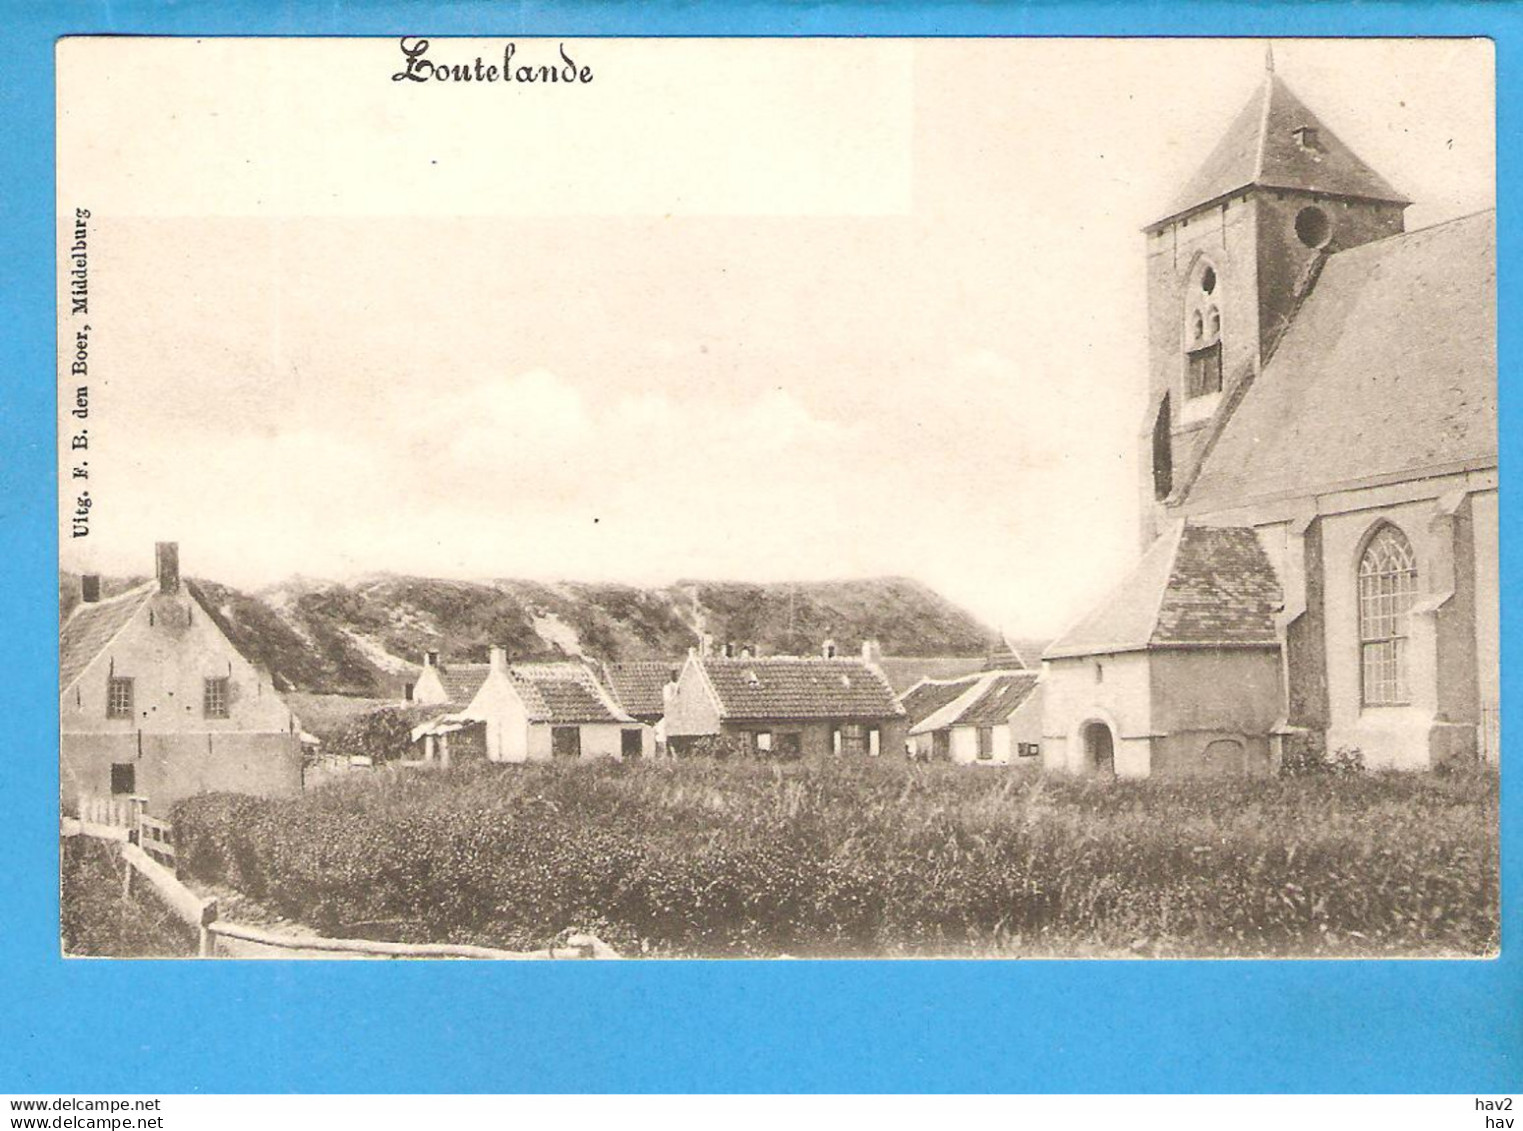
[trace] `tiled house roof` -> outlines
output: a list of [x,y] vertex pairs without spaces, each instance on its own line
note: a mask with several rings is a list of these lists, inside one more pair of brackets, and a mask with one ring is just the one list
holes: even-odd
[[1430,470],[1497,462],[1496,213],[1486,212],[1336,253],[1329,258],[1316,285],[1263,372],[1255,379],[1220,435],[1183,503],[1190,513],[1229,508],[1258,498],[1307,496],[1334,485],[1384,477],[1409,478]]
[[78,605],[60,629],[60,693],[68,689],[156,590],[156,583],[150,582],[117,596],[97,602]]
[[[1401,204],[1410,202],[1321,123],[1276,74],[1268,73],[1261,88],[1237,116],[1214,151],[1172,202],[1160,224],[1251,186],[1296,190]],[[1297,131],[1308,127],[1313,131],[1305,145],[1298,139]]]
[[1016,709],[1025,703],[1037,686],[1038,672],[1002,672],[987,680],[979,695],[957,716],[952,725],[971,726],[993,726],[1005,723]]
[[490,664],[450,664],[446,666],[441,664],[437,669],[440,680],[450,703],[464,705],[469,703],[475,696],[484,682],[490,670]]
[[911,722],[910,734],[921,734],[956,726],[987,727],[1005,724],[1016,710],[1028,701],[1038,686],[1039,673],[1035,671],[1017,670],[985,673],[969,681],[959,681],[959,692],[936,709]]
[[662,661],[635,661],[604,665],[608,685],[616,701],[631,715],[637,718],[661,717],[665,711],[663,691],[666,685],[674,680],[678,665]]
[[697,660],[713,692],[723,717],[734,719],[884,719],[904,714],[881,670],[859,659],[836,659],[785,657],[725,659],[711,658]]
[[548,722],[554,724],[624,723],[635,721],[614,702],[585,665],[573,662],[512,665],[508,670],[509,677],[525,704],[531,722]]
[[1278,642],[1274,619],[1283,599],[1277,576],[1253,529],[1244,527],[1211,527],[1176,524],[1155,541],[1129,577],[1110,597],[1047,649],[1047,658],[1101,654],[1159,647],[1218,646],[1275,646]]
[[923,680],[905,692],[899,700],[912,727],[916,725],[971,690],[980,680],[980,676],[972,675],[960,679],[943,681]]

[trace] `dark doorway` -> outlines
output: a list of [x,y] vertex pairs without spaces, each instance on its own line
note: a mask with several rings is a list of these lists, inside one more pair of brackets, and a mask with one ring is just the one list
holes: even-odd
[[637,729],[626,728],[621,731],[621,756],[625,759],[639,759],[642,754],[642,732]]
[[129,795],[135,793],[135,763],[119,763],[111,765],[111,794],[116,795]]
[[556,758],[579,758],[581,753],[581,735],[579,726],[569,727],[552,727],[552,755]]
[[1103,722],[1091,722],[1086,725],[1083,732],[1086,763],[1093,773],[1102,776],[1114,776],[1115,772],[1113,738],[1109,727]]

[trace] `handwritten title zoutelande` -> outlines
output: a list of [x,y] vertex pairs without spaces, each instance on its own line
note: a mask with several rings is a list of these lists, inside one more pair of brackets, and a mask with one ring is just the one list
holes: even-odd
[[487,62],[479,55],[470,62],[443,62],[428,58],[430,40],[418,37],[401,37],[399,44],[404,60],[403,69],[391,75],[394,82],[465,82],[539,84],[584,84],[593,82],[592,67],[575,62],[562,42],[558,48],[559,61],[551,62],[514,62],[518,51],[516,44],[509,42],[503,48],[501,64]]

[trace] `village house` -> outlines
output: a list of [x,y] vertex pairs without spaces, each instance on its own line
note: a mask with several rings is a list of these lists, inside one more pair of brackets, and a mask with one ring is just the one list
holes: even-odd
[[424,759],[448,764],[465,756],[483,757],[492,762],[520,762],[584,758],[636,759],[655,755],[654,729],[635,720],[615,702],[587,664],[577,661],[509,664],[505,649],[494,646],[484,678],[466,706],[427,722],[413,731],[414,742],[422,742]]
[[924,680],[900,697],[907,716],[910,754],[916,761],[949,761],[960,764],[1007,765],[1022,758],[1034,759],[1040,756],[1042,728],[1042,698],[1039,672],[1019,668],[988,671],[950,681]]
[[439,651],[424,651],[422,667],[404,697],[411,702],[424,705],[448,705],[463,706],[470,703],[487,677],[491,665],[480,663],[442,663]]
[[606,663],[602,665],[603,682],[618,705],[636,721],[652,728],[659,749],[665,742],[665,727],[664,722],[666,687],[675,682],[680,672],[680,664],[663,661],[629,661],[618,663]]
[[667,697],[665,721],[669,752],[679,756],[700,747],[699,739],[712,736],[734,737],[751,753],[783,759],[806,758],[820,762],[835,757],[903,756],[905,736],[904,714],[882,670],[875,664],[876,645],[864,644],[862,657],[840,657],[828,641],[819,657],[719,655],[691,651]]
[[1369,767],[1415,769],[1496,757],[1499,690],[1495,214],[1489,211],[1406,233],[1407,199],[1328,130],[1273,71],[1271,60],[1258,91],[1192,181],[1146,234],[1150,366],[1148,410],[1140,445],[1144,473],[1143,556],[1129,579],[1046,651],[1044,762],[1054,768],[1119,775],[1267,772],[1292,753],[1358,749]]
[[276,690],[270,673],[241,654],[220,628],[203,596],[180,576],[177,543],[157,543],[155,579],[103,601],[98,576],[86,575],[81,582],[81,601],[60,629],[61,788],[65,805],[98,798],[142,797],[149,811],[162,816],[178,800],[200,792],[227,790],[259,795],[293,794],[302,788],[302,733],[300,723]]

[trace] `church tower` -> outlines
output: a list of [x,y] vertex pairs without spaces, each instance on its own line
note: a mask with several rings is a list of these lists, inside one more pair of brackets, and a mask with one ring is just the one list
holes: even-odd
[[1172,510],[1183,505],[1198,469],[1248,385],[1257,378],[1332,253],[1402,232],[1404,210],[1410,203],[1324,126],[1274,71],[1272,49],[1268,49],[1261,86],[1162,218],[1145,228],[1148,271],[1149,401],[1141,442],[1143,545],[1149,545]]

